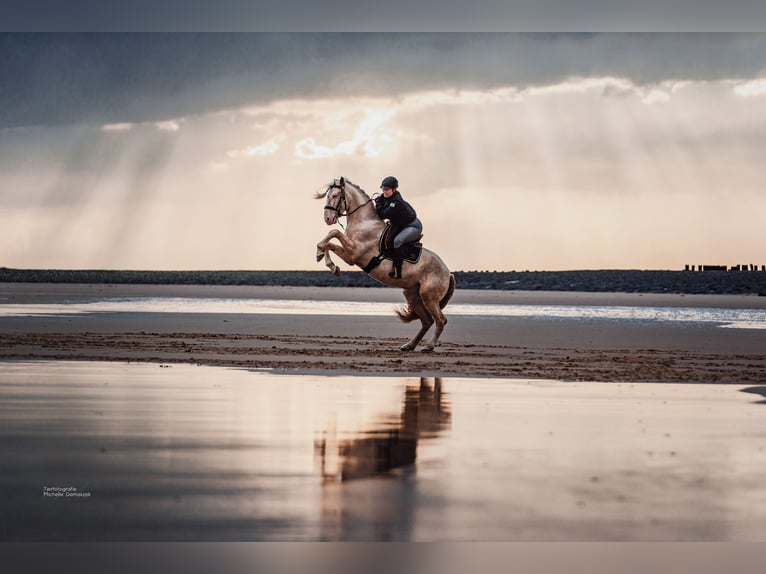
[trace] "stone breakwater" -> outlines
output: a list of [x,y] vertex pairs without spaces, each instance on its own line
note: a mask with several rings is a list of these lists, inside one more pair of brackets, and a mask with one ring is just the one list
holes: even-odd
[[[702,294],[748,294],[766,296],[766,271],[711,271],[705,272],[634,270],[581,270],[577,271],[526,271],[520,272],[454,271],[458,289],[475,289],[529,291],[557,291]],[[40,270],[0,268],[0,283],[81,283],[106,284],[232,285],[318,287],[375,287],[381,285],[360,271],[345,271],[337,278],[327,271],[152,271],[128,270]]]

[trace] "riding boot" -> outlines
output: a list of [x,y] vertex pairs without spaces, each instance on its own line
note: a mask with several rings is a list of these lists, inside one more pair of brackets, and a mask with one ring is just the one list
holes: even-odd
[[396,279],[401,279],[402,275],[402,267],[404,256],[404,246],[394,249],[392,253],[392,270],[388,273],[389,277]]

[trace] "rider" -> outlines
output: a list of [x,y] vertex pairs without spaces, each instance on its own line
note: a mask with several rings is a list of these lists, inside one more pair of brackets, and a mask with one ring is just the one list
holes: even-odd
[[422,234],[422,225],[411,205],[404,200],[398,190],[399,183],[396,177],[388,176],[383,179],[380,187],[383,193],[376,198],[375,205],[376,212],[381,219],[389,219],[398,231],[394,239],[392,256],[393,264],[389,277],[400,279],[404,255],[403,245],[418,240]]

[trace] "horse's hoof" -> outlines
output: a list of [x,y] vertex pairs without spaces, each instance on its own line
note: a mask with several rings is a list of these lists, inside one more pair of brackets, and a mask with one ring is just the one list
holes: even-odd
[[316,254],[316,261],[319,262],[321,261],[324,256],[324,253],[320,252]]
[[430,345],[425,345],[421,350],[422,353],[429,353],[434,351],[434,346]]
[[400,345],[400,350],[403,351],[412,351],[414,348],[414,346],[413,346],[408,343],[401,346]]
[[339,267],[336,266],[333,271],[333,274],[337,277],[339,276],[341,271]]

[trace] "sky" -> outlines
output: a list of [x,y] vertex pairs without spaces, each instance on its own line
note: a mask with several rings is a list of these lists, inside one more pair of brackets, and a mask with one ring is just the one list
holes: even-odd
[[0,266],[23,268],[100,269],[325,269],[314,257],[316,243],[330,230],[322,220],[322,203],[311,196],[329,181],[343,175],[372,194],[386,175],[397,175],[403,196],[415,207],[424,226],[424,242],[454,270],[679,269],[688,264],[766,264],[762,230],[766,221],[766,35],[743,33],[570,33],[360,33],[136,34],[0,34]]

